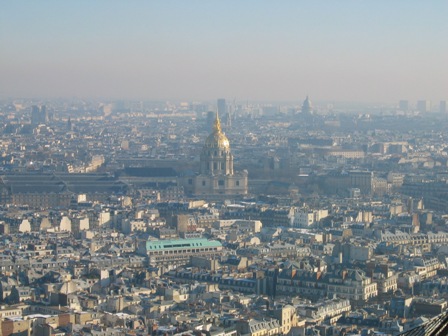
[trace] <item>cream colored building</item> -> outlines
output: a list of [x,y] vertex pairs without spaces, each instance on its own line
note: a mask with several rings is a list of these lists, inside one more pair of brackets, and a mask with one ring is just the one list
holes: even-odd
[[72,232],[71,231],[71,221],[67,216],[63,216],[60,222],[59,230],[62,231]]
[[298,312],[300,316],[304,316],[314,323],[320,323],[324,321],[328,321],[332,324],[336,322],[342,315],[351,311],[351,305],[349,299],[333,299],[313,304],[305,305],[298,307]]
[[254,233],[258,233],[261,232],[262,226],[262,225],[261,221],[257,220],[251,220],[235,219],[231,219],[229,220],[219,220],[215,221],[212,225],[212,227],[216,229],[231,228],[236,228],[243,231],[250,231]]
[[328,285],[327,292],[328,296],[335,296],[352,300],[360,300],[365,301],[378,295],[377,283],[373,282],[371,278],[366,276],[366,275],[363,271],[356,269],[349,269],[347,270],[341,270],[330,275],[327,280]]
[[276,319],[266,320],[262,320],[264,321],[253,319],[248,320],[241,320],[237,322],[236,327],[238,333],[242,335],[259,336],[264,336],[277,335],[281,334],[281,327],[279,323]]
[[281,333],[285,335],[289,333],[291,329],[292,328],[297,326],[298,324],[298,318],[296,313],[296,309],[292,306],[291,305],[287,305],[283,307],[275,310],[273,314],[275,319],[276,318],[279,322],[281,331]]

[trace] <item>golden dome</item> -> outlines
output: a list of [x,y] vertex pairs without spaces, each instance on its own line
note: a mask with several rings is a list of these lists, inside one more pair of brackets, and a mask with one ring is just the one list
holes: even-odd
[[218,114],[216,114],[216,118],[214,124],[212,133],[208,136],[205,142],[205,146],[210,148],[214,148],[229,149],[230,147],[229,141],[222,131],[220,122]]

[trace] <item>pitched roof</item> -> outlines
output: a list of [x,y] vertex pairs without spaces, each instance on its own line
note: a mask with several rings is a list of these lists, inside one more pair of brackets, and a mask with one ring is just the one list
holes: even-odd
[[448,334],[448,310],[443,313],[424,323],[416,327],[404,332],[399,334],[401,336],[442,336]]

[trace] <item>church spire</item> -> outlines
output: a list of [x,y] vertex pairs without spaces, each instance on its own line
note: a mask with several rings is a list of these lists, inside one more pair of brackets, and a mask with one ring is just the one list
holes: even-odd
[[216,112],[216,116],[213,129],[213,132],[217,132],[218,133],[222,132],[221,125],[219,117],[218,112]]

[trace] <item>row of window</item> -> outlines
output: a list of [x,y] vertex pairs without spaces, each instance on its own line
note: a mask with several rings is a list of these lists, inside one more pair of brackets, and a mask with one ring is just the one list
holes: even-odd
[[[218,180],[218,186],[223,186],[225,185],[225,181],[223,180]],[[206,186],[207,185],[207,181],[206,180],[202,180],[201,182],[202,186]],[[193,179],[188,179],[188,184],[191,185],[193,184]],[[235,186],[240,186],[240,181],[238,180],[235,181]]]
[[1,312],[0,315],[1,317],[12,316],[19,316],[21,315],[21,311],[12,311],[8,312]]
[[[223,186],[225,185],[225,181],[223,180],[218,180],[218,186]],[[238,179],[236,182],[235,180],[235,185],[238,186],[240,186],[240,182]],[[204,179],[202,182],[202,186],[206,186],[206,182]]]
[[164,255],[177,254],[194,253],[203,252],[218,251],[218,248],[216,247],[212,247],[214,248],[210,248],[192,249],[177,250],[165,251],[150,251],[148,252],[152,255]]
[[[154,246],[154,249],[159,248],[157,249],[166,248],[173,248],[182,247],[197,246],[201,246],[204,244],[200,243],[183,243],[185,244],[181,244],[163,245],[158,245]],[[151,249],[153,249],[153,246],[151,245],[148,247]]]

